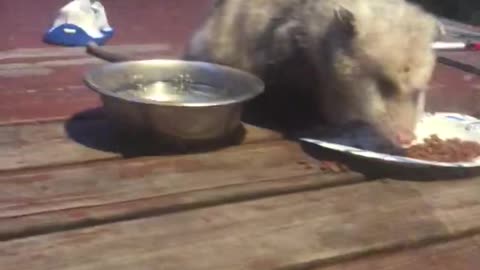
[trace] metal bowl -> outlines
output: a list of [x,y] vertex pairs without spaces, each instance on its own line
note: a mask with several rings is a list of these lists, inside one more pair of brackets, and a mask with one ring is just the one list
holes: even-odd
[[107,115],[111,121],[124,130],[128,130],[132,132],[147,132],[182,143],[210,141],[228,136],[241,126],[241,115],[244,102],[255,97],[264,91],[264,83],[260,79],[249,73],[228,67],[207,63],[176,60],[142,60],[106,64],[87,73],[84,80],[89,87],[100,95]]

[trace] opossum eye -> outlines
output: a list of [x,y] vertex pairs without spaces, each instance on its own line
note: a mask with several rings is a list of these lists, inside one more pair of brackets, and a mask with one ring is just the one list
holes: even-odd
[[395,95],[396,89],[395,85],[392,81],[387,78],[379,78],[377,82],[379,90],[384,97],[387,98],[392,96]]

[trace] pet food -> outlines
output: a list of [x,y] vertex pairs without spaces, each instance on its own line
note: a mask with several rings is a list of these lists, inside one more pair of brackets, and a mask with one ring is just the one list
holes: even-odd
[[459,139],[453,139],[441,140],[437,135],[433,135],[423,141],[424,143],[411,146],[405,150],[405,156],[412,158],[440,162],[468,162],[480,156],[480,144],[470,141],[463,141]]

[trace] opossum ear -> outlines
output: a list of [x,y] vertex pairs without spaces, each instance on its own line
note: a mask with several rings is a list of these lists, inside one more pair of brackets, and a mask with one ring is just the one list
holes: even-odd
[[344,33],[350,37],[352,37],[356,34],[355,17],[353,13],[347,9],[341,6],[334,10],[335,19],[338,24],[338,26],[342,29]]

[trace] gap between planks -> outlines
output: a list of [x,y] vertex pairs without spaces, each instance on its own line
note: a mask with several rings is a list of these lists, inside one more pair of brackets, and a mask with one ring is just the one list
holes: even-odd
[[356,183],[365,180],[364,176],[353,172],[342,174],[324,174],[319,161],[307,155],[298,144],[286,141],[277,141],[256,145],[245,145],[211,153],[170,157],[133,159],[71,167],[66,167],[0,175],[0,182],[2,186],[0,193],[0,238],[4,240],[34,234],[101,224],[210,206],[270,196]]
[[458,69],[464,72],[473,74],[479,76],[480,76],[480,68],[477,66],[467,63],[465,63],[452,57],[444,56],[438,56],[437,61],[442,64],[448,66]]
[[43,212],[22,216],[0,219],[0,241],[7,241],[15,239],[80,229],[89,227],[98,226],[131,220],[148,218],[180,212],[193,211],[197,209],[213,207],[220,205],[230,204],[300,192],[332,188],[348,185],[352,185],[367,181],[363,177],[346,173],[333,176],[317,174],[281,179],[264,180],[253,184],[241,184],[188,192],[177,194],[147,198],[131,201],[120,202],[109,204],[75,208],[56,211]]

